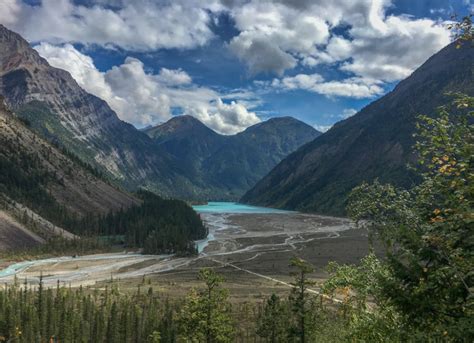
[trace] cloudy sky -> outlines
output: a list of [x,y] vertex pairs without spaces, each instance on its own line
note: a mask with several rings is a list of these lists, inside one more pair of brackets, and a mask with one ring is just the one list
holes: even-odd
[[474,9],[474,0],[184,0],[0,0],[0,23],[21,34],[54,66],[68,70],[83,88],[107,101],[122,119],[140,127],[167,121],[172,115],[191,114],[221,133],[232,134],[269,117],[291,115],[323,130],[340,120],[352,115],[371,101],[389,91],[429,57],[451,41],[445,25],[453,14],[463,15]]

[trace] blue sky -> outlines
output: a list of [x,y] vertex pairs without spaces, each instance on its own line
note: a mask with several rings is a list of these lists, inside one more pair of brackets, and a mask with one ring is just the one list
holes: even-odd
[[174,115],[191,114],[221,133],[232,134],[269,117],[290,115],[323,130],[347,117],[390,90],[431,55],[450,42],[450,35],[445,26],[452,14],[464,15],[473,9],[474,2],[467,0],[393,0],[334,0],[330,2],[314,0],[174,0],[3,0],[0,4],[0,22],[23,35],[52,65],[68,70],[85,89],[105,99],[121,118],[139,127],[161,123]]

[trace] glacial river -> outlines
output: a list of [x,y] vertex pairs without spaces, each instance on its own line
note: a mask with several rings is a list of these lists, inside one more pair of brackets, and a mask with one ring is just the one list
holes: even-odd
[[201,205],[193,206],[194,210],[199,213],[219,213],[242,214],[258,214],[281,213],[291,213],[291,211],[288,211],[270,208],[253,206],[234,202],[209,202],[205,205]]
[[[200,255],[192,257],[177,257],[168,255],[152,256],[126,252],[75,257],[69,256],[14,263],[0,271],[0,285],[13,282],[15,276],[22,280],[28,279],[29,284],[38,284],[40,273],[44,275],[43,282],[49,287],[54,287],[58,281],[66,285],[93,285],[98,281],[114,278],[125,279],[160,273],[177,269],[184,269],[202,260],[213,260],[223,258],[227,261],[246,261],[245,263],[259,263],[257,259],[268,254],[284,255],[285,267],[287,263],[287,255],[305,248],[314,241],[338,238],[342,232],[350,228],[350,223],[347,219],[319,216],[228,202],[210,202],[205,205],[193,206],[209,229],[208,237],[196,243]],[[322,251],[311,248],[311,252]]]
[[196,244],[198,251],[201,254],[211,241],[215,241],[215,232],[229,228],[225,219],[225,214],[277,214],[293,213],[288,211],[270,208],[254,206],[233,202],[209,202],[205,205],[199,205],[193,206],[193,209],[200,214],[204,220],[208,225],[209,231],[207,238],[197,241]]

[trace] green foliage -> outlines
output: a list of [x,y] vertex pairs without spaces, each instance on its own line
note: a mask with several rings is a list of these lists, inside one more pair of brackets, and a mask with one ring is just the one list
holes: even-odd
[[465,15],[461,20],[457,20],[457,16],[453,16],[454,23],[449,24],[447,28],[454,32],[455,38],[457,43],[456,48],[460,49],[462,45],[467,42],[468,43],[474,44],[474,28],[472,22],[473,14]]
[[234,331],[233,323],[231,317],[231,308],[230,304],[227,300],[228,296],[228,291],[220,286],[224,279],[220,276],[210,269],[202,269],[199,274],[199,280],[203,281],[206,287],[199,291],[194,289],[187,297],[185,303],[180,313],[180,337],[186,342],[193,342],[224,343],[233,341]]
[[60,237],[52,237],[47,240],[46,243],[30,248],[22,248],[9,250],[0,252],[0,258],[8,260],[16,260],[14,261],[43,258],[54,256],[75,255],[81,255],[97,253],[103,253],[111,250],[110,246],[103,243],[99,240],[94,238],[87,238],[67,239]]
[[287,338],[288,330],[288,319],[289,315],[286,307],[278,296],[272,293],[272,296],[268,299],[258,320],[257,333],[260,337],[266,338],[268,342],[275,343],[283,341]]
[[328,302],[321,296],[313,292],[309,287],[317,284],[308,278],[308,274],[313,271],[313,267],[307,262],[298,258],[293,258],[290,262],[295,271],[290,273],[294,278],[291,291],[287,299],[282,299],[274,294],[268,298],[258,314],[256,333],[267,342],[340,342],[349,337],[347,333],[348,328],[347,319],[336,312],[334,303]]
[[[452,104],[441,108],[437,117],[419,116],[416,150],[420,159],[418,168],[423,179],[419,185],[409,190],[403,190],[376,182],[372,185],[364,184],[353,190],[350,199],[349,213],[377,239],[383,242],[387,257],[381,261],[370,255],[360,267],[332,267],[333,276],[328,283],[328,288],[333,290],[338,283],[353,288],[357,298],[358,320],[371,321],[375,326],[371,331],[376,332],[380,322],[385,323],[379,334],[388,337],[399,335],[404,340],[424,337],[453,341],[474,339],[474,300],[473,296],[474,278],[472,271],[474,264],[473,210],[474,190],[474,98],[457,93]],[[376,308],[368,313],[363,304],[368,300],[374,301]],[[391,328],[397,328],[395,333]]]
[[204,226],[198,214],[189,206],[185,202],[177,200],[166,200],[152,193],[141,191],[136,195],[143,200],[142,204],[100,217],[93,217],[85,218],[71,226],[75,232],[91,235],[107,236],[124,235],[126,244],[131,247],[142,247],[145,254],[168,253],[191,254],[196,252],[194,240],[203,239],[207,234],[207,230]]
[[375,342],[397,342],[403,340],[400,331],[401,320],[398,314],[384,296],[383,281],[391,277],[385,265],[373,254],[369,254],[358,266],[350,265],[340,265],[331,262],[328,267],[330,278],[324,282],[322,289],[323,293],[331,297],[342,296],[342,304],[338,307],[339,316],[347,321],[347,327],[344,334],[344,339],[350,341]]
[[122,243],[131,248],[143,248],[143,252],[147,254],[165,253],[170,254],[175,253],[183,255],[196,253],[194,241],[203,238],[207,235],[207,231],[198,214],[188,205],[184,201],[163,199],[155,194],[144,191],[139,191],[136,196],[141,199],[142,203],[120,211],[101,216],[92,214],[81,217],[73,215],[65,215],[59,224],[77,235],[88,237],[105,237],[107,241],[116,242],[123,239]]
[[294,277],[294,281],[290,284],[293,286],[289,299],[295,320],[290,329],[290,336],[298,337],[300,343],[308,342],[311,330],[314,329],[314,323],[310,322],[313,317],[311,312],[309,311],[308,306],[309,301],[308,288],[316,284],[308,278],[308,274],[314,271],[313,267],[307,262],[299,258],[291,258],[290,266],[297,270],[291,273]]
[[[76,289],[66,288],[46,289],[40,284],[37,290],[23,286],[13,285],[0,292],[0,341],[25,343],[54,341],[55,342],[146,342],[155,343],[160,342],[160,335],[159,328],[165,321],[170,329],[176,323],[167,321],[163,303],[155,296],[149,293],[144,295],[139,292],[128,294],[119,293],[115,286],[102,292],[88,290],[83,288]],[[172,337],[165,342],[174,342],[177,337]]]

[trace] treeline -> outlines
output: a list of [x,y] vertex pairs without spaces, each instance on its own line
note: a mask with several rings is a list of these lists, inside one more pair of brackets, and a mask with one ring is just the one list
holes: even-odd
[[[44,289],[42,280],[35,289],[17,283],[0,291],[0,342],[118,342],[122,343],[142,342],[159,343],[192,342],[228,343],[235,342],[305,343],[324,342],[471,342],[474,337],[472,325],[459,325],[450,329],[442,317],[430,322],[430,328],[422,324],[424,319],[403,323],[410,310],[398,311],[391,306],[387,308],[378,306],[378,299],[367,299],[368,293],[359,292],[360,287],[384,287],[376,277],[380,272],[380,266],[375,256],[368,256],[357,269],[351,266],[331,266],[329,280],[320,284],[321,294],[316,294],[313,287],[317,284],[308,277],[314,271],[310,264],[298,258],[291,259],[293,280],[290,291],[285,295],[272,295],[262,302],[240,304],[229,301],[229,290],[223,287],[224,279],[212,269],[202,269],[198,276],[201,286],[190,291],[184,300],[170,300],[159,295],[145,278],[134,293],[122,293],[113,281],[105,290],[60,287]],[[420,311],[419,304],[413,303],[410,308]],[[432,299],[437,303],[446,302],[446,299]],[[332,297],[337,289],[338,298]],[[471,322],[467,315],[464,320]]]
[[44,289],[40,283],[38,290],[16,285],[0,292],[0,342],[112,342],[160,342],[156,338],[159,331],[165,338],[168,329],[172,311],[166,302],[161,301],[151,293],[142,294],[138,292],[132,295],[121,295],[116,288],[107,289],[103,292],[89,291],[82,288],[72,289],[59,287],[55,289]]
[[83,255],[97,253],[103,253],[112,251],[113,247],[99,238],[91,237],[85,237],[73,239],[66,239],[58,236],[47,239],[45,243],[33,247],[25,248],[20,247],[15,249],[0,251],[0,259],[19,261],[17,260],[28,260],[55,256],[76,255]]
[[207,230],[197,213],[183,201],[164,199],[152,193],[145,191],[139,191],[136,196],[143,200],[141,204],[103,216],[86,216],[82,218],[69,218],[65,224],[72,232],[81,235],[92,236],[123,237],[124,243],[129,247],[139,247],[144,249],[144,253],[150,254],[163,253],[170,253],[191,254],[196,252],[194,241],[205,238],[207,234]]
[[305,275],[304,280],[295,276],[295,286],[286,299],[273,295],[264,303],[233,304],[228,300],[229,292],[222,285],[224,279],[209,268],[201,270],[198,277],[203,285],[198,289],[193,289],[183,301],[171,301],[156,294],[150,286],[147,290],[145,281],[133,294],[120,293],[117,285],[113,283],[103,291],[82,288],[75,289],[60,287],[45,289],[41,280],[36,289],[30,288],[27,284],[8,286],[0,294],[0,342],[106,342],[110,343],[147,342],[153,343],[196,342],[226,343],[235,342],[314,342],[314,339],[326,337],[325,341],[336,341],[330,338],[343,338],[341,329],[344,321],[338,319],[337,313],[318,298],[308,293],[307,269],[301,270],[301,259],[293,265]]
[[[50,183],[62,183],[55,173],[45,169],[40,156],[34,153],[29,153],[19,148],[18,142],[4,137],[0,137],[0,195],[4,194],[9,198],[28,207],[41,216],[56,225],[83,237],[110,236],[114,242],[118,240],[113,238],[119,236],[123,237],[122,242],[129,247],[136,248],[143,248],[145,253],[174,253],[187,254],[195,252],[194,240],[201,239],[207,235],[207,231],[197,214],[185,202],[174,200],[165,200],[156,195],[143,191],[138,192],[137,196],[142,199],[142,204],[107,215],[100,215],[92,213],[80,216],[72,212],[57,202],[47,189]],[[81,166],[91,171],[94,169],[81,162]],[[94,175],[98,177],[104,176],[99,172],[95,171]],[[77,164],[79,160],[68,154]]]

